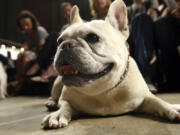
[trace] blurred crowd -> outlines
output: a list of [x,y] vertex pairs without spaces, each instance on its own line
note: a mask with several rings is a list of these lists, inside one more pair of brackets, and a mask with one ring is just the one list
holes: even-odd
[[[136,61],[141,72],[150,89],[153,93],[162,92],[167,92],[180,91],[179,79],[180,73],[180,61],[178,48],[180,44],[180,2],[173,0],[133,0],[131,5],[127,6],[128,17],[130,32],[130,36],[126,45],[130,48],[131,55]],[[17,61],[12,61],[11,54],[8,54],[8,58],[0,58],[7,66],[8,80],[9,81],[8,88],[8,93],[14,95],[22,93],[37,93],[37,88],[32,92],[32,86],[38,82],[40,82],[48,86],[43,88],[42,92],[46,87],[49,94],[50,93],[51,85],[58,74],[53,67],[53,60],[57,47],[57,43],[56,41],[58,37],[70,24],[70,14],[73,4],[67,1],[58,3],[60,11],[67,23],[60,29],[58,33],[53,33],[49,32],[42,26],[36,17],[31,11],[23,10],[17,16],[17,27],[23,43],[24,52],[19,53]],[[109,7],[112,1],[110,0],[89,0],[90,13],[91,13],[93,19],[105,19]],[[24,87],[29,87],[29,89],[25,91]]]

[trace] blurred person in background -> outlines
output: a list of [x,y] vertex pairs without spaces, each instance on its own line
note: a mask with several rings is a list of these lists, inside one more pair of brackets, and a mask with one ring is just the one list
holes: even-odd
[[[15,94],[19,91],[20,91],[22,86],[23,86],[24,81],[24,77],[27,71],[33,64],[36,60],[39,53],[42,49],[45,43],[45,41],[49,34],[45,28],[41,26],[40,26],[39,22],[36,17],[33,13],[27,10],[22,10],[18,15],[16,21],[18,30],[20,34],[20,38],[21,38],[23,44],[24,52],[19,53],[16,63],[16,75],[15,80],[11,82],[8,84],[9,92],[13,94]],[[11,91],[12,89],[12,93]]]
[[[151,92],[155,93],[157,92],[157,88],[156,87],[152,81],[152,79],[155,73],[154,72],[151,64],[150,63],[153,58],[154,42],[153,24],[153,20],[157,18],[158,15],[156,11],[159,5],[159,2],[156,0],[133,0],[133,1],[132,5],[128,6],[127,11],[128,9],[128,17],[130,29],[130,36],[128,40],[128,42],[130,45],[131,56],[134,58],[137,63],[138,66]],[[149,13],[150,15],[150,16],[148,15]]]
[[129,23],[131,23],[132,18],[138,13],[148,12],[146,11],[149,9],[157,9],[159,5],[159,4],[158,0],[133,0],[133,4],[129,6],[128,5],[127,11],[128,9],[128,15]]
[[[164,15],[160,15],[163,10],[159,12],[159,9],[155,8],[149,8],[147,12],[147,14],[145,11],[137,13],[133,18],[132,16],[132,21],[130,22],[131,28],[131,32],[129,41],[131,46],[130,47],[131,53],[136,61],[140,70],[146,81],[149,85],[148,85],[151,91],[155,92],[156,90],[152,83],[151,78],[153,78],[154,70],[153,72],[151,61],[153,58],[154,53],[156,50],[156,55],[159,55],[158,52],[160,51],[160,61],[158,61],[160,70],[159,70],[163,75],[165,78],[166,85],[165,83],[166,90],[163,86],[164,91],[168,90],[173,91],[172,89],[177,90],[178,88],[178,82],[177,76],[179,76],[180,63],[177,48],[178,45],[180,45],[179,39],[180,35],[179,27],[180,27],[179,19],[178,18],[179,8],[177,8],[173,10],[168,10],[170,11],[168,14]],[[161,79],[162,82],[159,83],[163,83],[162,78]]]
[[70,15],[72,7],[72,4],[69,2],[63,2],[61,3],[60,4],[60,11],[63,16],[65,19],[66,23],[61,29],[59,32],[60,33],[51,33],[47,39],[46,40],[44,47],[37,58],[36,63],[27,71],[27,75],[30,76],[31,76],[37,72],[37,69],[41,69],[41,74],[39,79],[42,81],[49,81],[51,79],[56,77],[57,76],[57,72],[55,71],[52,62],[53,64],[53,60],[57,47],[57,43],[56,41],[59,36],[62,32],[63,31],[70,25]]
[[65,23],[64,27],[63,25],[59,32],[60,35],[70,24],[70,15],[73,5],[69,2],[64,2],[60,3],[60,4],[59,8],[60,6],[60,11],[65,20],[66,25]]
[[[61,13],[65,19],[66,24],[62,27],[58,34],[58,36],[55,36],[58,38],[61,33],[70,25],[70,16],[73,5],[69,2],[62,2],[60,5],[60,11]],[[55,77],[57,76],[57,72],[54,70],[53,65],[52,63],[51,66],[48,67],[47,70],[44,71],[41,77],[41,78],[45,80],[49,80],[50,78]],[[55,52],[54,53],[55,55]]]
[[105,19],[106,16],[110,5],[111,4],[111,0],[89,0],[89,4],[92,16],[93,16],[93,19]]
[[174,4],[173,8],[170,9],[168,6],[168,12],[164,13],[154,21],[155,39],[157,48],[160,50],[161,66],[161,71],[165,79],[163,81],[165,85],[161,88],[162,90],[168,92],[179,91],[180,87],[179,83],[180,83],[179,79],[180,73],[180,52],[178,52],[178,48],[180,45],[180,8],[178,4],[173,0],[171,2],[175,3]]
[[26,73],[28,66],[31,66],[31,62],[35,61],[39,52],[42,50],[43,46],[45,43],[45,41],[49,34],[48,33],[44,27],[40,26],[39,22],[35,16],[34,14],[29,11],[25,10],[21,11],[17,18],[17,26],[19,31],[21,35],[21,40],[22,38],[23,44],[24,52],[19,54],[18,57],[17,64],[16,62],[17,74],[16,79],[20,79],[22,75],[23,75]]

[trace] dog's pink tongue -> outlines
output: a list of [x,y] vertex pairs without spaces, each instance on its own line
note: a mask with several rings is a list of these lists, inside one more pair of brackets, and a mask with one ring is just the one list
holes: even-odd
[[68,75],[77,74],[77,70],[71,65],[63,65],[65,66],[61,66],[59,70],[60,70],[60,74],[63,75]]

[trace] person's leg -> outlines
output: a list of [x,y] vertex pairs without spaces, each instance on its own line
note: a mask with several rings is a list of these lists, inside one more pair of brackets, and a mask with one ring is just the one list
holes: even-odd
[[[177,47],[177,45],[180,45],[179,41],[178,41],[179,39],[178,35],[180,35],[180,30],[178,34],[178,29],[180,29],[180,19],[179,19],[172,17],[164,17],[155,21],[155,35],[157,44],[161,52],[162,60],[162,69],[164,72],[166,76],[167,83],[170,89],[176,89],[180,88],[179,85],[180,67],[180,61],[178,52]],[[177,36],[178,38],[176,38]]]
[[41,66],[37,63],[34,63],[28,70],[26,73],[26,75],[31,76],[35,74],[39,71],[40,67]]
[[25,70],[26,60],[26,54],[24,53],[22,53],[18,55],[18,58],[16,64],[16,68],[17,72],[16,70],[17,73],[15,78],[18,80],[19,79],[20,79],[23,74]]
[[134,57],[142,74],[145,76],[150,76],[151,72],[151,67],[149,63],[151,59],[152,55],[153,46],[154,42],[153,35],[153,22],[151,18],[146,14],[144,13],[140,13],[142,14],[138,14],[133,18],[132,23],[132,32],[131,32],[133,39],[135,43],[135,46]]
[[55,54],[57,47],[57,39],[59,35],[56,33],[52,33],[54,34],[50,34],[47,38],[42,50],[40,52],[38,55],[38,56],[35,62],[29,69],[26,73],[26,75],[30,76],[35,74],[40,70],[47,70],[52,63],[53,62],[53,58]]
[[42,69],[47,69],[53,62],[54,56],[56,52],[58,44],[57,46],[57,39],[59,35],[57,33],[53,33],[51,34],[47,37],[46,42],[44,46],[42,51],[40,52],[38,57],[37,60],[37,61]]
[[152,53],[154,46],[154,36],[153,29],[154,27],[152,19],[145,13],[139,13],[141,14],[137,14],[132,20],[131,27],[132,25],[131,33],[130,38],[131,36],[131,41],[132,39],[134,43],[133,45],[135,46],[130,46],[130,49],[134,48],[133,49],[133,56],[145,80],[148,85],[150,90],[154,93],[158,92],[157,91],[156,87],[152,84],[151,79],[153,74],[153,70],[150,64],[150,61],[152,57]]
[[43,80],[51,80],[53,78],[57,77],[58,73],[57,72],[54,68],[54,65],[52,64],[45,70],[43,70],[41,77]]

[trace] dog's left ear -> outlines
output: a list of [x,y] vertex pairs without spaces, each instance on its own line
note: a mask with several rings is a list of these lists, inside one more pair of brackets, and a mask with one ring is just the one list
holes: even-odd
[[73,7],[71,11],[70,20],[70,22],[71,24],[76,23],[83,23],[83,22],[79,14],[79,9],[76,5],[74,6]]
[[110,23],[114,28],[122,32],[122,33],[125,37],[127,39],[129,35],[128,19],[127,14],[127,9],[125,3],[124,4],[123,0],[115,0],[111,5],[110,7],[106,18],[105,21]]

